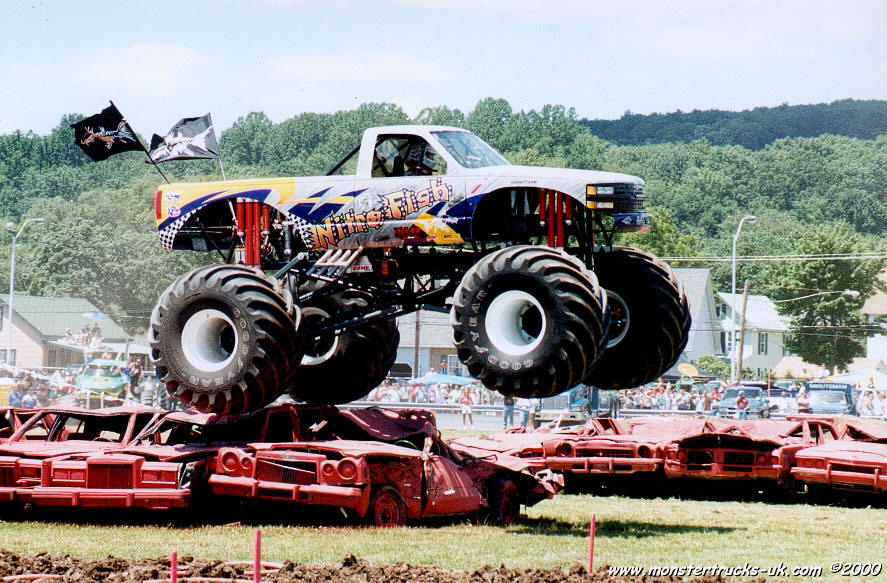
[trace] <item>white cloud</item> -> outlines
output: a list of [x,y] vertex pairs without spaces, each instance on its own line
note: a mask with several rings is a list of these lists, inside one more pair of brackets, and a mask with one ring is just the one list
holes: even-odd
[[328,112],[344,109],[351,109],[364,102],[379,102],[394,103],[403,107],[408,114],[415,115],[422,107],[440,104],[440,91],[448,85],[463,82],[463,72],[413,56],[382,52],[363,52],[363,53],[304,56],[284,56],[271,59],[258,72],[255,78],[241,83],[242,99],[249,104],[257,104],[246,109],[262,109],[277,122],[303,111]]

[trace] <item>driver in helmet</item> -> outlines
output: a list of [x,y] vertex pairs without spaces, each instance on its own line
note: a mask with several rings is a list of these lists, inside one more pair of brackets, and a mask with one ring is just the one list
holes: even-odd
[[431,175],[437,166],[436,152],[423,141],[412,144],[410,148],[409,152],[405,160],[405,165],[407,169],[404,175],[411,176]]

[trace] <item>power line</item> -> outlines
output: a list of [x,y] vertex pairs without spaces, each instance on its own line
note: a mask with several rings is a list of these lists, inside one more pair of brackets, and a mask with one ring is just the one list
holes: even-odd
[[[740,262],[795,261],[833,261],[856,260],[887,260],[887,253],[836,253],[832,254],[802,254],[737,256],[735,261]],[[661,257],[662,260],[669,262],[732,262],[732,257],[712,256],[682,256],[680,257]]]

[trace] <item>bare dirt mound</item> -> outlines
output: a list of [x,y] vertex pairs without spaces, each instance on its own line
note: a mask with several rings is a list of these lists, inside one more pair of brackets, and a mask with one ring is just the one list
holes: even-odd
[[[340,565],[321,566],[287,562],[278,564],[263,563],[262,581],[270,583],[474,583],[599,583],[636,581],[648,583],[674,581],[674,578],[640,577],[610,577],[604,566],[590,575],[584,567],[575,565],[568,570],[555,569],[517,569],[486,566],[473,571],[454,571],[431,567],[398,563],[386,565],[372,565],[351,555],[345,558]],[[142,559],[129,559],[110,557],[96,560],[75,558],[70,556],[53,557],[43,552],[33,556],[0,549],[0,581],[16,583],[28,583],[155,582],[170,581],[170,558]],[[229,562],[217,560],[204,560],[186,556],[178,558],[178,580],[183,583],[251,583],[253,579],[253,565],[248,562]],[[708,582],[723,582],[724,578],[688,578],[683,581]]]

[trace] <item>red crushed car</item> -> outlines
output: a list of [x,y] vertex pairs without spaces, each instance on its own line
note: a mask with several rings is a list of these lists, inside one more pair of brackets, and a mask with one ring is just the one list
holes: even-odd
[[693,478],[712,480],[768,480],[783,484],[787,483],[798,451],[839,437],[833,423],[817,418],[796,418],[784,420],[763,419],[743,422],[714,431],[705,431],[678,439],[665,447],[665,473],[670,479]]
[[679,436],[712,428],[710,420],[698,419],[673,418],[662,419],[656,418],[635,421],[629,429],[613,419],[591,419],[581,428],[564,428],[556,431],[514,432],[493,435],[482,439],[467,438],[452,440],[451,447],[478,457],[490,452],[499,452],[520,457],[537,470],[547,469],[566,475],[626,475],[661,470],[663,462],[662,444]]
[[212,492],[217,495],[344,508],[378,526],[398,526],[408,520],[441,515],[470,514],[486,509],[492,519],[505,525],[518,518],[521,504],[532,505],[555,494],[563,483],[550,473],[535,474],[526,462],[512,456],[493,453],[481,458],[457,452],[441,440],[432,412],[421,410],[394,411],[376,408],[339,411],[309,427],[310,439],[295,443],[257,444],[220,450],[216,473],[208,478]]
[[0,502],[11,502],[19,500],[19,493],[41,484],[42,474],[45,460],[56,457],[77,453],[118,448],[126,444],[142,429],[161,415],[160,411],[142,406],[125,406],[91,410],[74,407],[57,407],[38,410],[4,443],[0,445]]
[[93,451],[57,456],[44,462],[40,485],[16,492],[19,498],[36,506],[141,508],[162,510],[189,507],[193,502],[204,501],[209,497],[207,482],[209,476],[215,471],[217,455],[221,447],[258,441],[294,441],[300,438],[300,415],[314,420],[329,414],[332,408],[305,406],[281,405],[234,417],[222,417],[190,410],[168,413],[145,428],[130,444],[107,451]]
[[794,479],[810,486],[826,486],[836,488],[887,493],[887,424],[871,420],[855,420],[846,424],[843,439],[803,450],[796,455],[796,466],[790,470]]
[[19,428],[32,416],[37,413],[35,409],[24,409],[7,406],[2,406],[0,409],[0,443],[5,443],[15,432]]

